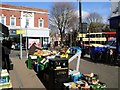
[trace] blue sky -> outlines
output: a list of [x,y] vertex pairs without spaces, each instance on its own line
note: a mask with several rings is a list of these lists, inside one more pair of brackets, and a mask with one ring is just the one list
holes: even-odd
[[[106,22],[106,21],[108,17],[109,15],[110,17],[110,9],[111,5],[110,2],[82,2],[82,7],[83,15],[84,17],[86,13],[95,12],[96,12],[102,16],[105,22]],[[41,8],[48,9],[50,12],[50,9],[52,5],[54,2],[1,2],[4,4],[10,4],[14,5],[25,6],[37,8]],[[78,3],[76,2],[77,3],[74,2],[77,9],[78,9]]]

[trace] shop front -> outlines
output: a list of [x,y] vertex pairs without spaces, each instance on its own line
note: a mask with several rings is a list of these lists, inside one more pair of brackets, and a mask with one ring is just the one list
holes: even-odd
[[[26,49],[26,46],[28,50],[32,44],[33,43],[35,42],[36,43],[38,47],[43,47],[45,43],[46,44],[49,44],[49,29],[29,29],[25,30],[27,29],[21,29],[26,31],[25,32],[25,33],[22,34],[22,43],[23,49]],[[20,49],[20,46],[19,48],[20,44],[20,34],[17,34],[17,30],[21,30],[19,29],[11,29],[10,32],[10,38],[12,39],[14,46],[15,44],[16,49]]]
[[[46,44],[49,44],[49,29],[46,29],[42,30],[44,29],[40,30],[42,29],[39,30],[27,29],[27,31],[24,35],[23,33],[23,42],[25,42],[28,49],[29,49],[31,45],[35,42],[36,43],[38,47],[42,47]],[[26,40],[27,40],[27,41],[26,42]]]

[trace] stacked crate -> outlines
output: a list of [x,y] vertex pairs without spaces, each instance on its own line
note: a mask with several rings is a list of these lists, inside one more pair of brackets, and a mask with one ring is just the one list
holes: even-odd
[[0,90],[8,90],[6,89],[11,90],[12,89],[12,85],[10,79],[9,74],[6,69],[5,69],[1,71],[0,80]]
[[50,59],[49,62],[49,89],[52,90],[62,90],[63,88],[63,83],[68,81],[68,59],[64,58],[56,58],[54,59]]

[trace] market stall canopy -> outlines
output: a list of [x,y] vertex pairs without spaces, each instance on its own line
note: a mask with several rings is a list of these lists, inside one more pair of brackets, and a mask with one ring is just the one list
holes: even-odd
[[9,32],[8,27],[7,27],[1,23],[0,24],[0,33],[1,33],[6,36],[10,35],[9,34]]

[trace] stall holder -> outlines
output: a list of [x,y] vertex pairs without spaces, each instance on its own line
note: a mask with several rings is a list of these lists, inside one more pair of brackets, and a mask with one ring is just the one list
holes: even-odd
[[0,90],[6,90],[7,89],[12,90],[12,84],[10,80],[9,74],[6,69],[2,69],[1,73],[0,84]]

